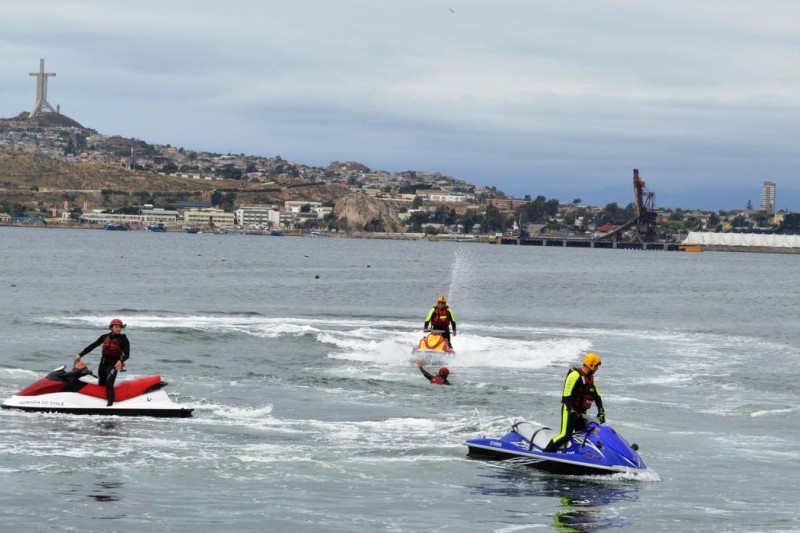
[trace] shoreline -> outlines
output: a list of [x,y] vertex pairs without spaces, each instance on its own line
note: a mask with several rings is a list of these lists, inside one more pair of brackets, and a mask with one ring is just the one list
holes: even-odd
[[[678,243],[650,243],[606,242],[558,238],[550,238],[528,239],[532,242],[521,241],[517,238],[463,235],[428,235],[421,233],[340,232],[312,234],[308,231],[281,230],[285,237],[338,238],[417,241],[455,242],[545,247],[653,251],[676,251],[688,253],[715,252],[792,254],[800,254],[800,248],[774,248],[759,246],[730,246],[712,245],[687,247]],[[82,224],[64,224],[59,221],[51,224],[43,223],[14,223],[0,222],[0,227],[38,229],[72,229],[102,231],[108,231],[102,226]],[[198,231],[198,235],[247,235],[271,237],[269,230],[257,231],[242,230],[229,232],[221,231]],[[182,228],[168,229],[166,233],[186,233]],[[124,231],[149,232],[145,227]]]

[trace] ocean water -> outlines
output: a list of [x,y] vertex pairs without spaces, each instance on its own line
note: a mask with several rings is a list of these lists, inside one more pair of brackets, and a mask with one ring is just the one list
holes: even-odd
[[[798,348],[798,257],[789,255],[620,251],[347,239],[10,228],[0,228],[0,397],[6,398],[70,358],[105,331],[109,318],[122,317],[132,346],[128,375],[162,374],[172,398],[195,409],[193,418],[175,420],[0,412],[0,529],[22,531],[478,531],[800,531],[795,480],[800,476],[799,381],[793,377]],[[597,379],[610,424],[639,449],[650,470],[641,475],[566,477],[466,458],[465,438],[503,435],[517,417],[557,425],[563,375],[589,349],[604,357]],[[421,338],[424,315],[440,294],[449,297],[460,328],[450,366],[452,387],[430,386],[415,367],[410,348]],[[91,367],[99,361],[98,350],[84,358]]]

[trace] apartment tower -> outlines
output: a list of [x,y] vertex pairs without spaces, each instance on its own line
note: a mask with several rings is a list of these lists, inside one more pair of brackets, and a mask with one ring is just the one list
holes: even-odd
[[761,210],[774,215],[776,211],[776,182],[766,181],[763,184],[762,191]]

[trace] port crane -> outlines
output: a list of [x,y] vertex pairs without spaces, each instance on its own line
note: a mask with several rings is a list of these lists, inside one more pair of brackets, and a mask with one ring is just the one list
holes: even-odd
[[633,169],[633,183],[635,202],[636,217],[610,232],[598,237],[598,240],[616,240],[626,231],[631,228],[634,228],[631,237],[631,242],[654,242],[656,234],[656,227],[657,217],[654,208],[654,193],[645,191],[646,182],[639,175],[638,169]]

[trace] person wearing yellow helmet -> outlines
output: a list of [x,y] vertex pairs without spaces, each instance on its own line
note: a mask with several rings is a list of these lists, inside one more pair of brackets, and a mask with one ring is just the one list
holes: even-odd
[[591,352],[585,355],[581,368],[570,368],[565,381],[562,396],[561,423],[560,432],[552,438],[544,450],[546,452],[555,452],[562,443],[569,440],[574,431],[584,429],[586,422],[582,415],[586,413],[593,403],[597,403],[598,413],[598,418],[601,424],[605,422],[605,413],[601,396],[594,382],[594,375],[601,364],[601,358],[595,353]]
[[457,336],[457,329],[456,320],[452,311],[447,304],[447,299],[443,296],[438,298],[437,303],[428,313],[424,322],[423,331],[428,332],[429,323],[431,329],[440,332],[442,336],[447,340],[450,349],[454,348],[451,341],[450,328],[452,324],[452,335]]

